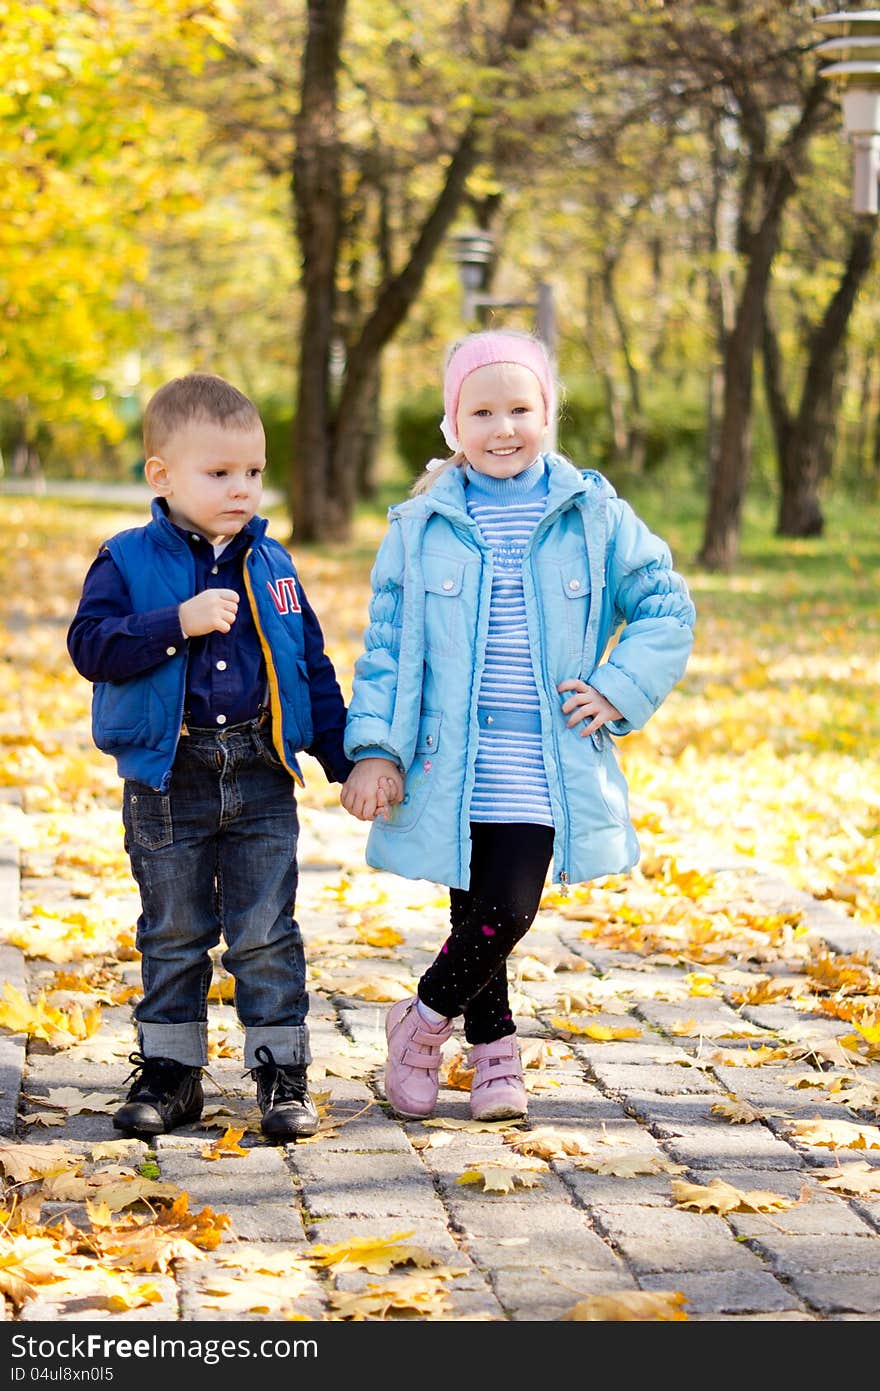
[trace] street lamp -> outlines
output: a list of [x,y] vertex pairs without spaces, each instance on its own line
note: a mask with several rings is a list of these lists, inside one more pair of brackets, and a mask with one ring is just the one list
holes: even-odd
[[830,65],[820,70],[821,75],[840,84],[844,126],[855,147],[853,206],[855,212],[877,214],[880,209],[880,39],[880,9],[858,11],[841,11],[817,17],[816,22],[825,26],[836,36],[816,46],[818,51],[835,59]]
[[[487,296],[484,291],[489,267],[495,252],[494,240],[490,234],[479,230],[465,230],[453,236],[453,259],[457,262],[463,293],[463,317],[468,323],[479,319],[479,310],[486,308],[527,308],[535,311],[535,334],[543,342],[555,375],[557,333],[553,290],[549,283],[541,281],[536,285],[536,300],[507,300]],[[555,451],[557,442],[557,423],[555,417],[549,424],[549,448]]]

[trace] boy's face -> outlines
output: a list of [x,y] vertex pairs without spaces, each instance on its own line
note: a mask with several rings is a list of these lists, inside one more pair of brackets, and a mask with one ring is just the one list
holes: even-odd
[[479,472],[501,479],[515,476],[533,463],[540,452],[547,424],[546,411],[540,385],[534,373],[520,364],[498,363],[477,368],[465,377],[461,387],[457,415],[457,432],[461,447],[469,463]]
[[171,435],[159,455],[146,461],[146,478],[155,493],[166,500],[170,519],[179,526],[202,535],[215,544],[238,533],[254,516],[261,502],[265,464],[265,437],[261,424],[248,428],[225,427],[213,422],[194,419]]

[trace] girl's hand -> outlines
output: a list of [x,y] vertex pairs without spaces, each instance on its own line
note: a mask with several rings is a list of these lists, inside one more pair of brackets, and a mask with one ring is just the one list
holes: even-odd
[[622,719],[622,713],[594,688],[579,679],[571,678],[557,685],[558,692],[570,691],[574,693],[562,704],[562,713],[569,716],[567,726],[572,728],[580,722],[590,720],[580,731],[581,737],[587,737],[610,721]]
[[401,799],[403,791],[403,781],[396,764],[390,759],[377,757],[363,759],[357,763],[342,788],[339,801],[347,811],[358,819],[373,821],[378,813],[384,814],[388,806]]

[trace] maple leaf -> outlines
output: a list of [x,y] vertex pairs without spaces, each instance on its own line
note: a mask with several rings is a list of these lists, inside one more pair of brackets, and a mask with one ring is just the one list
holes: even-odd
[[144,1152],[146,1148],[144,1141],[133,1138],[128,1138],[101,1142],[92,1146],[89,1152],[89,1158],[93,1161],[98,1161],[102,1159],[115,1159]]
[[374,976],[370,978],[360,978],[347,982],[337,982],[334,993],[345,995],[379,1003],[394,1002],[408,998],[415,993],[417,983],[413,980],[402,981],[394,978]]
[[818,1175],[818,1182],[825,1188],[844,1194],[861,1197],[874,1197],[880,1194],[880,1169],[864,1161],[854,1161],[839,1167],[838,1171]]
[[642,1030],[635,1027],[617,1027],[601,1024],[580,1024],[576,1021],[564,1016],[557,1016],[551,1018],[551,1026],[566,1032],[581,1036],[586,1036],[598,1041],[624,1040],[642,1037]]
[[74,1041],[88,1037],[100,1028],[101,1012],[99,1005],[85,1013],[77,1001],[66,1008],[55,1008],[48,1003],[44,992],[39,995],[35,1004],[31,1005],[27,998],[8,981],[4,986],[5,1000],[0,1001],[0,1024],[14,1032],[21,1032],[43,1040],[58,1048],[69,1046]]
[[562,1131],[548,1126],[518,1134],[512,1132],[506,1141],[516,1153],[535,1156],[545,1160],[556,1159],[563,1159],[568,1156],[590,1154],[594,1144],[587,1135],[572,1131]]
[[[710,1108],[711,1112],[722,1116],[733,1124],[747,1124],[761,1119],[766,1113],[761,1111],[742,1099],[732,1096],[727,1099],[713,1103]],[[772,1114],[782,1114],[777,1111]]]
[[230,1157],[246,1157],[251,1153],[249,1149],[241,1147],[238,1143],[244,1134],[246,1128],[228,1127],[222,1136],[201,1150],[201,1157],[210,1161],[214,1161]]
[[280,1313],[309,1288],[309,1272],[288,1262],[288,1269],[278,1273],[249,1272],[246,1279],[215,1273],[199,1278],[199,1295],[207,1307],[224,1309],[228,1318],[233,1312],[233,1304],[236,1312],[261,1313]]
[[524,1039],[520,1046],[521,1061],[524,1069],[542,1069],[557,1060],[568,1060],[573,1058],[573,1053],[568,1046],[555,1040],[536,1038]]
[[574,1305],[569,1311],[561,1316],[563,1320],[586,1321],[688,1321],[688,1316],[683,1307],[688,1301],[683,1293],[675,1291],[625,1291],[608,1294],[592,1295]]
[[706,1062],[727,1066],[748,1067],[762,1066],[772,1061],[778,1061],[790,1055],[786,1049],[762,1046],[755,1049],[750,1048],[742,1049],[716,1049],[706,1055]]
[[22,1117],[24,1125],[34,1125],[38,1124],[48,1127],[53,1127],[64,1126],[66,1123],[66,1117],[55,1112],[36,1112]]
[[360,922],[355,928],[357,935],[365,944],[380,948],[391,947],[399,945],[405,941],[404,936],[391,926],[374,924],[368,920]]
[[796,1205],[796,1201],[770,1191],[756,1190],[744,1191],[719,1179],[713,1179],[709,1185],[705,1186],[682,1180],[672,1180],[672,1193],[676,1206],[703,1212],[715,1212],[722,1215],[732,1212],[769,1212],[782,1211]]
[[825,1120],[818,1116],[813,1118],[793,1123],[790,1132],[792,1136],[806,1144],[822,1147],[853,1149],[880,1149],[880,1128],[873,1126],[865,1126],[838,1120]]
[[784,1052],[787,1057],[800,1061],[809,1060],[817,1064],[827,1062],[844,1068],[866,1065],[867,1060],[854,1050],[846,1047],[844,1040],[817,1038],[787,1046]]
[[8,1178],[15,1182],[27,1182],[78,1168],[85,1160],[84,1154],[66,1152],[63,1147],[52,1145],[0,1145],[0,1166]]
[[766,1031],[743,1024],[736,1025],[722,1021],[688,1019],[684,1021],[676,1021],[668,1031],[675,1036],[692,1037],[698,1036],[710,1039],[764,1037]]
[[115,1291],[105,1296],[107,1307],[116,1312],[120,1312],[156,1303],[161,1303],[163,1299],[163,1294],[155,1285],[145,1282],[141,1282],[137,1284],[118,1287]]
[[448,1060],[441,1063],[440,1080],[440,1085],[445,1088],[466,1091],[470,1091],[475,1069],[466,1065],[464,1052],[457,1052]]
[[359,1294],[331,1292],[329,1298],[336,1315],[341,1319],[363,1320],[371,1317],[384,1320],[391,1312],[417,1314],[423,1317],[444,1317],[451,1310],[451,1301],[448,1292],[438,1277],[415,1273],[400,1278],[393,1285],[385,1287],[369,1281],[364,1292]]
[[496,1133],[509,1131],[521,1122],[516,1120],[506,1119],[493,1121],[461,1120],[444,1117],[433,1117],[422,1121],[423,1126],[432,1128],[473,1133]]
[[678,1174],[687,1170],[685,1165],[675,1163],[652,1151],[642,1153],[627,1151],[618,1155],[579,1158],[575,1160],[576,1167],[603,1175],[626,1178],[663,1173]]
[[18,1309],[28,1299],[37,1295],[37,1285],[56,1282],[64,1277],[66,1252],[52,1240],[42,1236],[17,1235],[12,1237],[0,1233],[0,1290]]
[[475,1163],[456,1179],[456,1184],[482,1183],[484,1192],[510,1193],[515,1187],[531,1188],[540,1185],[541,1181],[533,1171],[546,1171],[549,1166],[540,1159],[515,1163],[511,1160],[498,1160]]
[[146,1178],[118,1169],[100,1170],[86,1177],[76,1174],[60,1174],[45,1180],[43,1191],[46,1200],[99,1201],[114,1213],[146,1199],[170,1200],[180,1192],[178,1185]]
[[842,1082],[838,1084],[833,1083],[829,1085],[829,1092],[837,1096],[843,1104],[854,1110],[877,1110],[880,1106],[880,1085],[873,1083],[863,1083],[848,1085]]
[[337,1274],[356,1269],[362,1269],[374,1274],[386,1274],[395,1265],[412,1264],[423,1267],[437,1264],[434,1257],[421,1247],[402,1245],[406,1238],[414,1234],[410,1231],[401,1231],[386,1237],[355,1238],[333,1245],[320,1244],[312,1246],[309,1251],[309,1259],[326,1268],[331,1268]]
[[99,1092],[84,1093],[74,1087],[50,1088],[45,1097],[36,1097],[23,1093],[28,1100],[46,1106],[63,1109],[70,1115],[85,1113],[102,1114],[112,1114],[118,1106],[118,1099]]

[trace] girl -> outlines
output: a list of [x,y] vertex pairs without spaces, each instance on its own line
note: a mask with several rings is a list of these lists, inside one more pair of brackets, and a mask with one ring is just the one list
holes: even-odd
[[641,727],[685,672],[695,614],[684,580],[674,571],[668,547],[645,526],[599,472],[579,470],[559,454],[541,452],[557,399],[549,360],[539,340],[508,330],[470,334],[452,349],[445,368],[443,433],[452,457],[430,462],[409,499],[394,507],[372,573],[373,592],[364,652],[356,663],[344,748],[356,765],[342,790],[342,805],[359,819],[373,819],[383,788],[390,804],[394,789],[383,777],[405,773],[404,796],[370,827],[366,860],[373,867],[450,886],[451,932],[411,998],[392,1005],[386,1017],[385,1097],[404,1117],[428,1117],[436,1105],[441,1046],[462,1014],[474,1073],[469,1107],[475,1120],[525,1116],[527,1101],[508,995],[506,959],[536,916],[549,865],[561,885],[631,869],[640,853],[611,737]]

